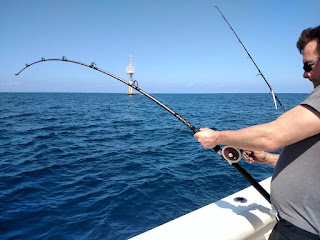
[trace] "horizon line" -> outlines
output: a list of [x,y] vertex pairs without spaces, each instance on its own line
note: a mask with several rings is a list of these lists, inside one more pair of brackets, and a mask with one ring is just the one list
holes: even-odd
[[[68,93],[72,94],[73,93],[92,94],[123,94],[127,95],[127,93],[123,92],[71,92],[65,91],[67,92],[61,91],[0,91],[0,93]],[[189,92],[185,93],[181,92],[174,93],[170,92],[150,92],[150,94],[270,94],[272,93],[260,92],[207,92],[209,93],[201,92]],[[279,92],[275,94],[309,94],[309,92]],[[140,93],[138,92],[134,95],[144,95]]]

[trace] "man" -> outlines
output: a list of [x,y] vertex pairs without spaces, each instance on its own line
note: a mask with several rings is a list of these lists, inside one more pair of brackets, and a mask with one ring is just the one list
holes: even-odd
[[[224,145],[229,145],[243,149],[250,149],[254,155],[246,160],[249,162],[263,163],[275,166],[271,184],[271,203],[278,212],[279,220],[272,233],[269,239],[275,239],[279,240],[284,239],[319,239],[320,233],[320,26],[314,28],[310,28],[303,31],[297,43],[297,47],[303,56],[304,72],[303,77],[308,79],[314,84],[314,89],[304,102],[287,112],[274,121],[265,124],[257,125],[233,131],[214,131],[207,128],[202,129],[193,136],[206,148],[212,148],[219,144]],[[284,148],[280,155],[268,153],[263,151],[273,151]]]

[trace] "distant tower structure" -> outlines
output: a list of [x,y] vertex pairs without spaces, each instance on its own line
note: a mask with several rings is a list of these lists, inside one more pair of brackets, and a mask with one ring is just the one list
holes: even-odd
[[[132,64],[132,56],[130,53],[129,60],[129,66],[126,67],[126,73],[130,75],[130,79],[129,83],[131,84],[133,83],[132,78],[132,77],[134,73],[134,66]],[[134,95],[133,90],[132,92],[132,87],[129,87],[129,90],[128,95]]]

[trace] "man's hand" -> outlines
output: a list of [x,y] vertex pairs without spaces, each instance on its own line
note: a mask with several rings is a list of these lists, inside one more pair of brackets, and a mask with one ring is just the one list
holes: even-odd
[[208,148],[214,148],[217,144],[218,146],[217,139],[217,131],[211,130],[213,129],[205,128],[200,128],[200,131],[194,134],[194,138],[198,140],[203,147]]
[[247,150],[243,152],[248,156],[248,157],[244,159],[249,163],[267,164],[270,165],[275,166],[279,157],[279,155],[266,152],[262,151],[251,151]]

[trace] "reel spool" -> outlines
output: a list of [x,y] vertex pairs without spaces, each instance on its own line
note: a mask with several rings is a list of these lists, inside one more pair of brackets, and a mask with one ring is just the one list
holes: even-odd
[[239,162],[241,160],[242,156],[242,155],[239,149],[235,148],[231,146],[224,146],[222,149],[221,154],[224,160],[227,160],[230,164]]

